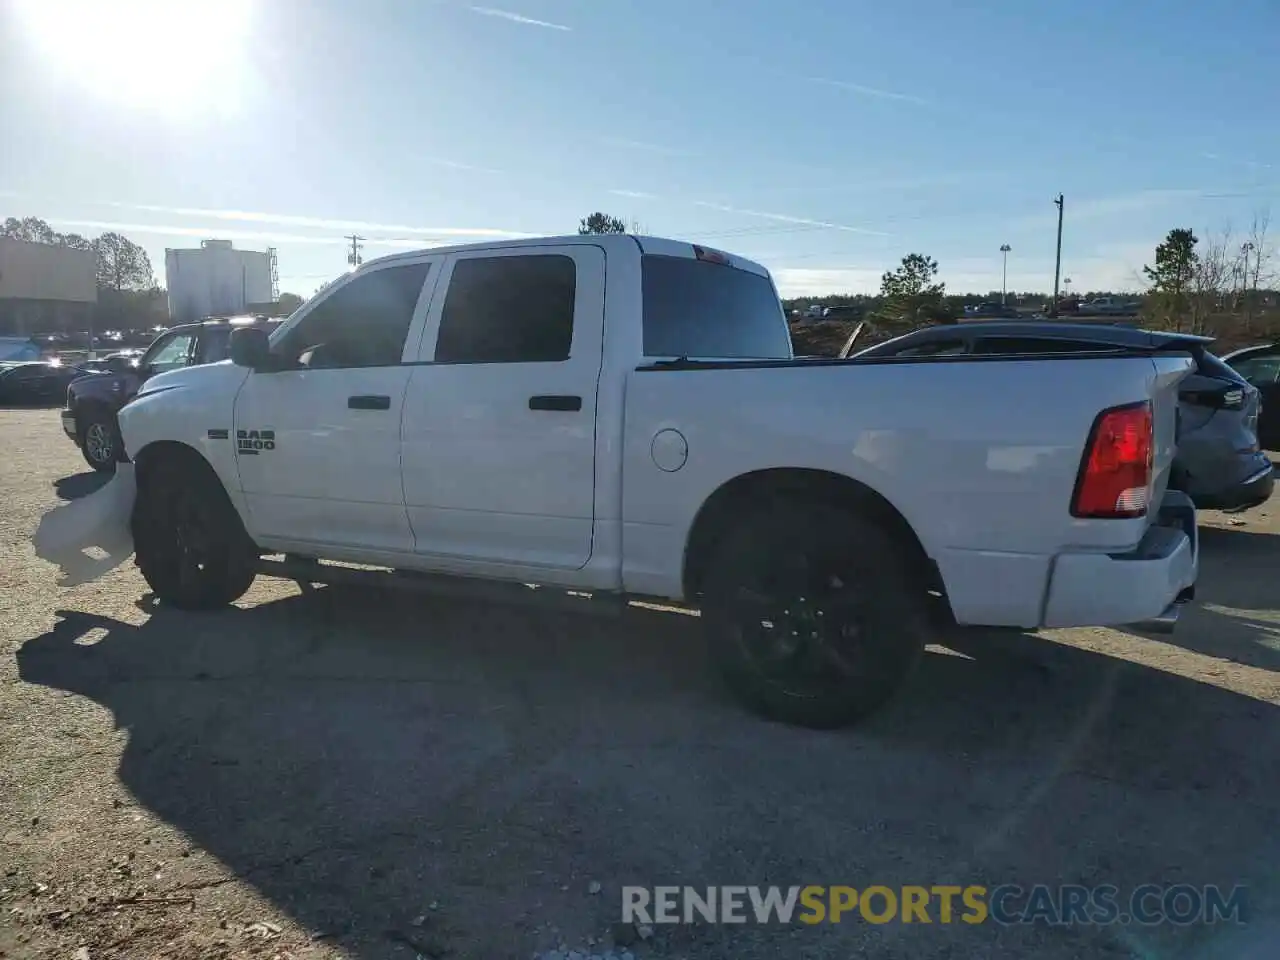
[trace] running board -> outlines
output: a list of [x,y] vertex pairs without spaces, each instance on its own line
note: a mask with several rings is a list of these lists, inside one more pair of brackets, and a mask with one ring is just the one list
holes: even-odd
[[595,594],[536,585],[385,568],[355,567],[300,557],[287,556],[281,560],[260,558],[256,569],[259,574],[296,581],[301,584],[315,583],[388,589],[402,589],[460,600],[484,603],[494,603],[614,616],[621,614],[628,607],[628,597],[610,593]]

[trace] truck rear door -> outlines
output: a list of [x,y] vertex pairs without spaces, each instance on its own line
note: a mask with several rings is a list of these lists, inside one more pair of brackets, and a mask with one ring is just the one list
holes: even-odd
[[428,317],[418,364],[409,383],[402,426],[404,493],[418,554],[444,569],[499,576],[514,569],[579,569],[591,558],[594,522],[596,401],[603,346],[605,253],[599,246],[577,244],[561,247],[519,247],[469,251],[452,255]]

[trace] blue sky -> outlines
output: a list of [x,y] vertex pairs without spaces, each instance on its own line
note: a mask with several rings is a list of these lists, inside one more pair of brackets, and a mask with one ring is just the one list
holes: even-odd
[[1141,265],[1169,227],[1246,230],[1254,213],[1280,207],[1280,127],[1275,124],[1280,8],[1273,0],[1240,0],[1225,7],[1184,0],[989,0],[985,2],[825,0],[370,0],[365,5],[323,0],[119,0],[111,22],[81,0],[0,0],[6,15],[0,27],[0,216],[40,215],[64,230],[120,230],[147,248],[163,284],[163,249],[223,236],[246,248],[278,247],[282,288],[306,294],[346,268],[343,233],[367,236],[365,258],[413,246],[503,234],[573,233],[580,217],[598,208],[637,222],[647,232],[704,242],[764,261],[786,295],[875,290],[880,273],[914,250],[935,256],[952,290],[991,290],[1000,286],[1000,245],[1008,242],[1011,289],[1051,287],[1056,193],[1067,195],[1064,270],[1078,288],[1137,288]]

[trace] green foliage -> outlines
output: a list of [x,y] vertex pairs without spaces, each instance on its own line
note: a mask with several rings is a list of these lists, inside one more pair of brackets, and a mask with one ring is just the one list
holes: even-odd
[[622,220],[602,212],[597,211],[584,218],[579,222],[578,235],[605,234],[624,234],[628,232],[626,223]]
[[880,293],[883,303],[876,313],[876,320],[882,327],[892,330],[910,329],[923,323],[934,322],[947,319],[944,308],[945,284],[935,281],[939,266],[934,259],[923,254],[913,253],[904,257],[900,266],[895,270],[887,272],[882,276]]
[[[21,220],[9,216],[0,227],[0,236],[28,242],[71,246],[80,249],[88,249],[89,242],[77,234],[62,235],[53,230],[47,222],[35,217],[26,217]],[[74,242],[66,242],[70,237]]]
[[287,316],[291,314],[301,306],[304,301],[303,297],[293,293],[286,292],[280,294],[278,302],[278,311],[281,316]]
[[144,249],[118,233],[107,232],[93,242],[98,257],[97,283],[100,290],[107,289],[119,292],[127,290],[138,291],[151,289],[156,285],[149,258]]
[[1144,264],[1143,271],[1150,284],[1144,312],[1152,323],[1180,330],[1183,320],[1191,311],[1191,294],[1200,271],[1201,259],[1196,249],[1199,240],[1190,228],[1176,228],[1169,231],[1165,240],[1156,247],[1154,266]]
[[1155,266],[1144,265],[1143,271],[1151,283],[1151,292],[1179,296],[1185,294],[1195,274],[1199,259],[1195,248],[1199,241],[1191,229],[1175,228],[1170,231],[1164,242],[1158,245],[1155,252]]

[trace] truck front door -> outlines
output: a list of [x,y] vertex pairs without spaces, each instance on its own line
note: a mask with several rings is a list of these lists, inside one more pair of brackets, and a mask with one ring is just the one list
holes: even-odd
[[252,535],[265,545],[302,552],[312,543],[349,550],[412,554],[413,542],[402,493],[400,459],[400,423],[411,367],[403,363],[407,343],[416,351],[426,299],[422,294],[441,258],[425,258],[358,273],[320,298],[272,342],[277,370],[251,373],[236,399],[234,425],[238,467]]
[[459,253],[449,259],[444,293],[434,296],[423,340],[423,363],[414,369],[405,404],[403,441],[404,491],[418,552],[427,560],[440,557],[440,568],[495,572],[492,567],[578,569],[591,557],[594,519],[597,386],[601,370],[604,318],[604,251],[596,246],[574,245],[562,247],[528,247]]

